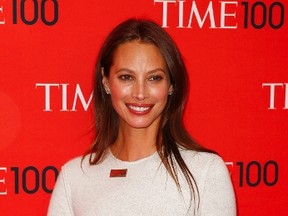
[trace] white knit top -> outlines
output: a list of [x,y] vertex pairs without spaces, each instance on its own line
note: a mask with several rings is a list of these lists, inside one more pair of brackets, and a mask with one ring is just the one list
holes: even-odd
[[[186,181],[182,175],[181,171],[178,172],[181,189],[181,193],[178,189],[174,181],[170,176],[161,161],[159,156],[156,152],[150,156],[133,162],[121,161],[114,157],[110,151],[104,161],[97,165],[89,165],[88,157],[84,159],[81,169],[81,157],[75,158],[64,165],[57,180],[50,202],[48,212],[48,216],[140,216],[177,216],[194,215],[195,206],[195,202],[190,200],[190,190]],[[197,215],[206,216],[232,216],[236,215],[235,199],[230,177],[224,162],[219,156],[209,153],[197,153],[193,151],[184,150],[180,150],[182,156],[196,180],[200,196],[200,203]],[[110,177],[111,169],[122,170],[127,169],[126,177]]]

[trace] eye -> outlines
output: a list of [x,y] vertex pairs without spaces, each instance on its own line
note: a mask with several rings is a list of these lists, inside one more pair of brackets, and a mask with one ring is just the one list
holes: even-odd
[[147,80],[152,81],[160,81],[164,78],[162,76],[156,75],[151,77]]
[[131,80],[134,78],[130,75],[124,74],[126,75],[123,75],[119,76],[120,79],[126,81]]

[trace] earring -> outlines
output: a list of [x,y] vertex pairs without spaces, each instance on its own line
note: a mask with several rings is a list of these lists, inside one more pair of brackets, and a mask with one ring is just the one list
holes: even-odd
[[172,91],[168,93],[168,95],[172,95],[173,91]]
[[105,85],[103,86],[105,91],[107,95],[110,94],[111,94],[110,89],[109,90],[108,86]]

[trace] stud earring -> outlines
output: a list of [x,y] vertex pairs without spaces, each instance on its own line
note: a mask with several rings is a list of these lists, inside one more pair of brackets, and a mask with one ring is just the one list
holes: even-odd
[[172,95],[173,92],[172,91],[168,93],[168,95]]
[[111,94],[110,89],[105,85],[104,84],[104,89],[107,95],[110,94]]

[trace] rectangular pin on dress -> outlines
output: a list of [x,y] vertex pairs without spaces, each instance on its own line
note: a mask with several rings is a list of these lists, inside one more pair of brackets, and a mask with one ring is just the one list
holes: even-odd
[[127,169],[111,169],[110,174],[111,179],[113,177],[126,177],[127,173]]

